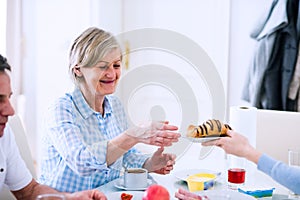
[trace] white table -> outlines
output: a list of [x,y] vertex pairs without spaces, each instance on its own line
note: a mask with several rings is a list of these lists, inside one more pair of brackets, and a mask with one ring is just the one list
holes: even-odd
[[[186,152],[183,156],[178,157],[173,171],[167,175],[162,175],[151,173],[150,174],[155,181],[159,184],[165,186],[168,190],[170,194],[172,199],[175,199],[174,195],[178,188],[182,188],[187,189],[187,185],[186,182],[182,181],[175,177],[176,172],[179,171],[189,169],[207,169],[217,171],[222,173],[214,189],[223,189],[227,188],[226,179],[227,179],[226,172],[226,162],[223,150],[218,148],[214,148],[205,158],[199,159],[199,153],[201,148],[201,144],[193,144]],[[245,186],[254,186],[257,188],[269,187],[274,187],[275,189],[273,193],[273,199],[286,199],[289,190],[282,186],[263,173],[257,170],[255,165],[249,162],[247,164],[246,179]],[[98,188],[100,190],[105,193],[112,192],[121,191],[117,187],[116,189],[115,184],[117,180],[114,180]],[[261,198],[262,199],[272,199],[271,197]]]

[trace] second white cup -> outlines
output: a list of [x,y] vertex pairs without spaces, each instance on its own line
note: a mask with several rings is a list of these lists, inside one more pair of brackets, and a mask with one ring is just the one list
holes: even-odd
[[148,177],[148,172],[146,169],[142,168],[128,168],[130,169],[126,169],[124,173],[124,186],[127,188],[132,188],[130,189],[139,188],[146,188],[148,185],[147,179]]
[[[300,149],[288,149],[288,162],[289,166],[298,167],[300,167]],[[290,191],[289,192],[289,198],[294,199],[300,199],[300,194],[295,194],[294,192]]]
[[300,149],[288,149],[288,164],[291,166],[296,166],[300,167]]

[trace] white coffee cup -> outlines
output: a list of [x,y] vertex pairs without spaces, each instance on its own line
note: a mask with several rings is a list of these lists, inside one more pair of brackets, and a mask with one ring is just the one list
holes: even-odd
[[129,168],[125,170],[124,175],[124,186],[127,188],[133,188],[131,189],[138,188],[145,188],[148,186],[147,179],[148,175],[148,171],[146,169],[142,168]]

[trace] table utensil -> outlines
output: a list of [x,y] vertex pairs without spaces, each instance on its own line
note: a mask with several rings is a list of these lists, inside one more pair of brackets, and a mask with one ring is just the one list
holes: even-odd
[[214,174],[218,177],[217,178],[221,175],[221,172],[213,171],[214,170],[202,169],[183,169],[185,170],[176,171],[173,173],[175,177],[182,181],[187,181],[187,178],[191,175],[201,173],[209,173]]
[[196,138],[184,136],[181,136],[181,138],[183,138],[190,141],[190,142],[197,143],[201,143],[209,141],[216,140],[220,139],[222,137],[208,137]]
[[61,194],[40,194],[42,195],[38,195],[36,199],[37,200],[66,200],[65,196]]
[[147,185],[144,187],[138,187],[130,188],[125,186],[124,183],[124,179],[125,178],[121,177],[119,179],[114,182],[114,187],[122,190],[131,191],[142,191],[146,190],[149,186],[156,183],[154,180],[148,177],[147,181]]

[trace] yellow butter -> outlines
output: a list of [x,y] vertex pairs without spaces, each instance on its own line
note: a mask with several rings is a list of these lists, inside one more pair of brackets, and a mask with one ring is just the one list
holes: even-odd
[[198,191],[205,190],[212,188],[214,185],[214,181],[216,177],[216,175],[214,174],[204,173],[200,173],[198,174],[190,175],[187,179],[188,187],[190,192],[194,192]]

